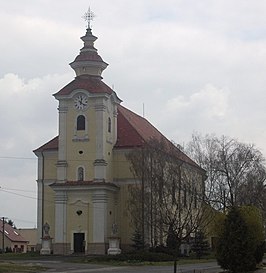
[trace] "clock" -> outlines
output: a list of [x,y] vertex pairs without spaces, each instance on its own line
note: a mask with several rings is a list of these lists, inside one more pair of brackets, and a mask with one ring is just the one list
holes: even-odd
[[88,104],[88,98],[84,95],[78,95],[74,100],[74,105],[77,110],[82,110],[86,108]]

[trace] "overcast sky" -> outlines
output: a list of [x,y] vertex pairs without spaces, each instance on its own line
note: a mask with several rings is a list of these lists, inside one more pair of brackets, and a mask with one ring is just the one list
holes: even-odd
[[37,160],[32,151],[54,137],[58,131],[57,102],[52,95],[74,78],[74,72],[68,64],[74,60],[83,44],[80,38],[86,32],[86,23],[82,18],[89,5],[96,15],[93,25],[93,34],[99,38],[95,44],[99,54],[109,65],[103,74],[104,82],[113,87],[125,106],[143,116],[143,103],[145,117],[171,140],[182,145],[190,140],[192,133],[196,131],[203,134],[212,133],[233,137],[248,143],[254,143],[266,156],[266,116],[265,112],[266,94],[266,0],[260,0],[112,0],[23,0],[1,1],[0,17],[0,122],[1,126],[0,143],[0,217],[5,216],[13,220],[18,228],[36,226],[36,178]]

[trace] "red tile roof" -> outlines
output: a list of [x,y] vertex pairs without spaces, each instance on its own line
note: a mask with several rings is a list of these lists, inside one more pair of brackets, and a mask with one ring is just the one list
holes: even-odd
[[142,146],[146,142],[152,138],[159,140],[162,138],[166,139],[149,121],[126,108],[120,105],[118,107],[118,140],[115,147],[131,146],[129,147],[136,146]]
[[91,76],[87,75],[80,75],[82,76],[77,76],[74,80],[61,89],[60,91],[55,94],[54,95],[54,96],[59,95],[68,95],[73,91],[77,89],[83,89],[88,91],[91,93],[104,93],[111,94],[115,92],[107,85],[102,81],[100,77]]
[[75,58],[74,62],[85,61],[94,61],[103,62],[102,58],[96,53],[98,52],[88,51],[84,51],[86,52],[82,52]]
[[117,128],[117,141],[115,145],[115,147],[120,148],[126,148],[139,147],[143,146],[144,142],[145,142],[143,138],[139,133],[136,128],[136,123],[140,124],[139,125],[143,123],[141,119],[137,115],[132,112],[121,106],[118,106]]
[[115,147],[118,148],[141,147],[151,139],[155,139],[159,141],[163,140],[166,144],[169,151],[180,159],[186,162],[199,168],[199,166],[184,153],[180,150],[161,133],[147,120],[124,107],[120,105],[118,107],[118,112],[117,125],[118,129],[117,134],[118,138]]
[[58,150],[58,136],[55,137],[51,140],[46,143],[33,151],[34,153],[41,152],[42,152],[46,150]]
[[[199,168],[199,166],[185,154],[180,150],[172,143],[152,125],[149,121],[126,108],[120,105],[118,106],[117,127],[117,141],[115,145],[114,149],[141,147],[151,139],[155,139],[159,141],[163,140],[167,144],[169,151],[182,160],[190,164]],[[55,138],[33,151],[36,152],[41,152],[45,150],[53,150],[58,149],[58,137]]]
[[[4,233],[7,238],[11,241],[14,242],[29,242],[26,239],[19,234],[18,230],[15,229],[9,225],[10,224],[5,223],[4,228]],[[1,219],[0,224],[0,232],[3,233],[3,222]]]

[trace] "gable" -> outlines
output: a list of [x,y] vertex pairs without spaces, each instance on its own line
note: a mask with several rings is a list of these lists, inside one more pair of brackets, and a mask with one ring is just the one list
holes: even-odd
[[111,94],[115,92],[107,85],[102,81],[100,77],[91,76],[87,75],[81,75],[83,76],[78,76],[71,82],[65,86],[55,94],[54,95],[54,96],[61,95],[68,95],[73,91],[77,89],[83,89],[88,91],[91,93],[106,93],[111,95]]
[[[4,225],[4,234],[10,241],[15,242],[27,242],[27,240],[19,234],[18,230],[15,229],[8,224],[6,222]],[[1,221],[0,224],[0,232],[3,233],[3,221]]]
[[54,151],[58,150],[58,136],[55,137],[49,141],[33,151],[35,154],[45,151],[52,150],[56,150]]

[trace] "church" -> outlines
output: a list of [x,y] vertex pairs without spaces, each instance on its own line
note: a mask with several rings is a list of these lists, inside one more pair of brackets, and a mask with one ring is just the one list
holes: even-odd
[[[84,44],[75,60],[70,65],[76,75],[74,79],[53,95],[58,102],[58,135],[33,151],[38,159],[37,184],[37,192],[38,196],[37,213],[38,244],[40,249],[43,236],[43,228],[44,224],[49,224],[53,254],[60,254],[82,253],[91,254],[103,254],[107,253],[109,237],[116,236],[119,240],[122,251],[132,244],[131,238],[134,231],[128,206],[129,191],[128,187],[136,182],[126,155],[134,149],[142,147],[151,138],[166,139],[149,121],[121,105],[122,101],[113,89],[103,82],[102,73],[108,64],[102,59],[94,45],[97,38],[92,33],[92,28],[88,26],[86,33],[81,39]],[[195,162],[179,150],[179,156],[181,160],[193,167],[198,168]],[[166,140],[174,149],[178,149],[170,141]]]

